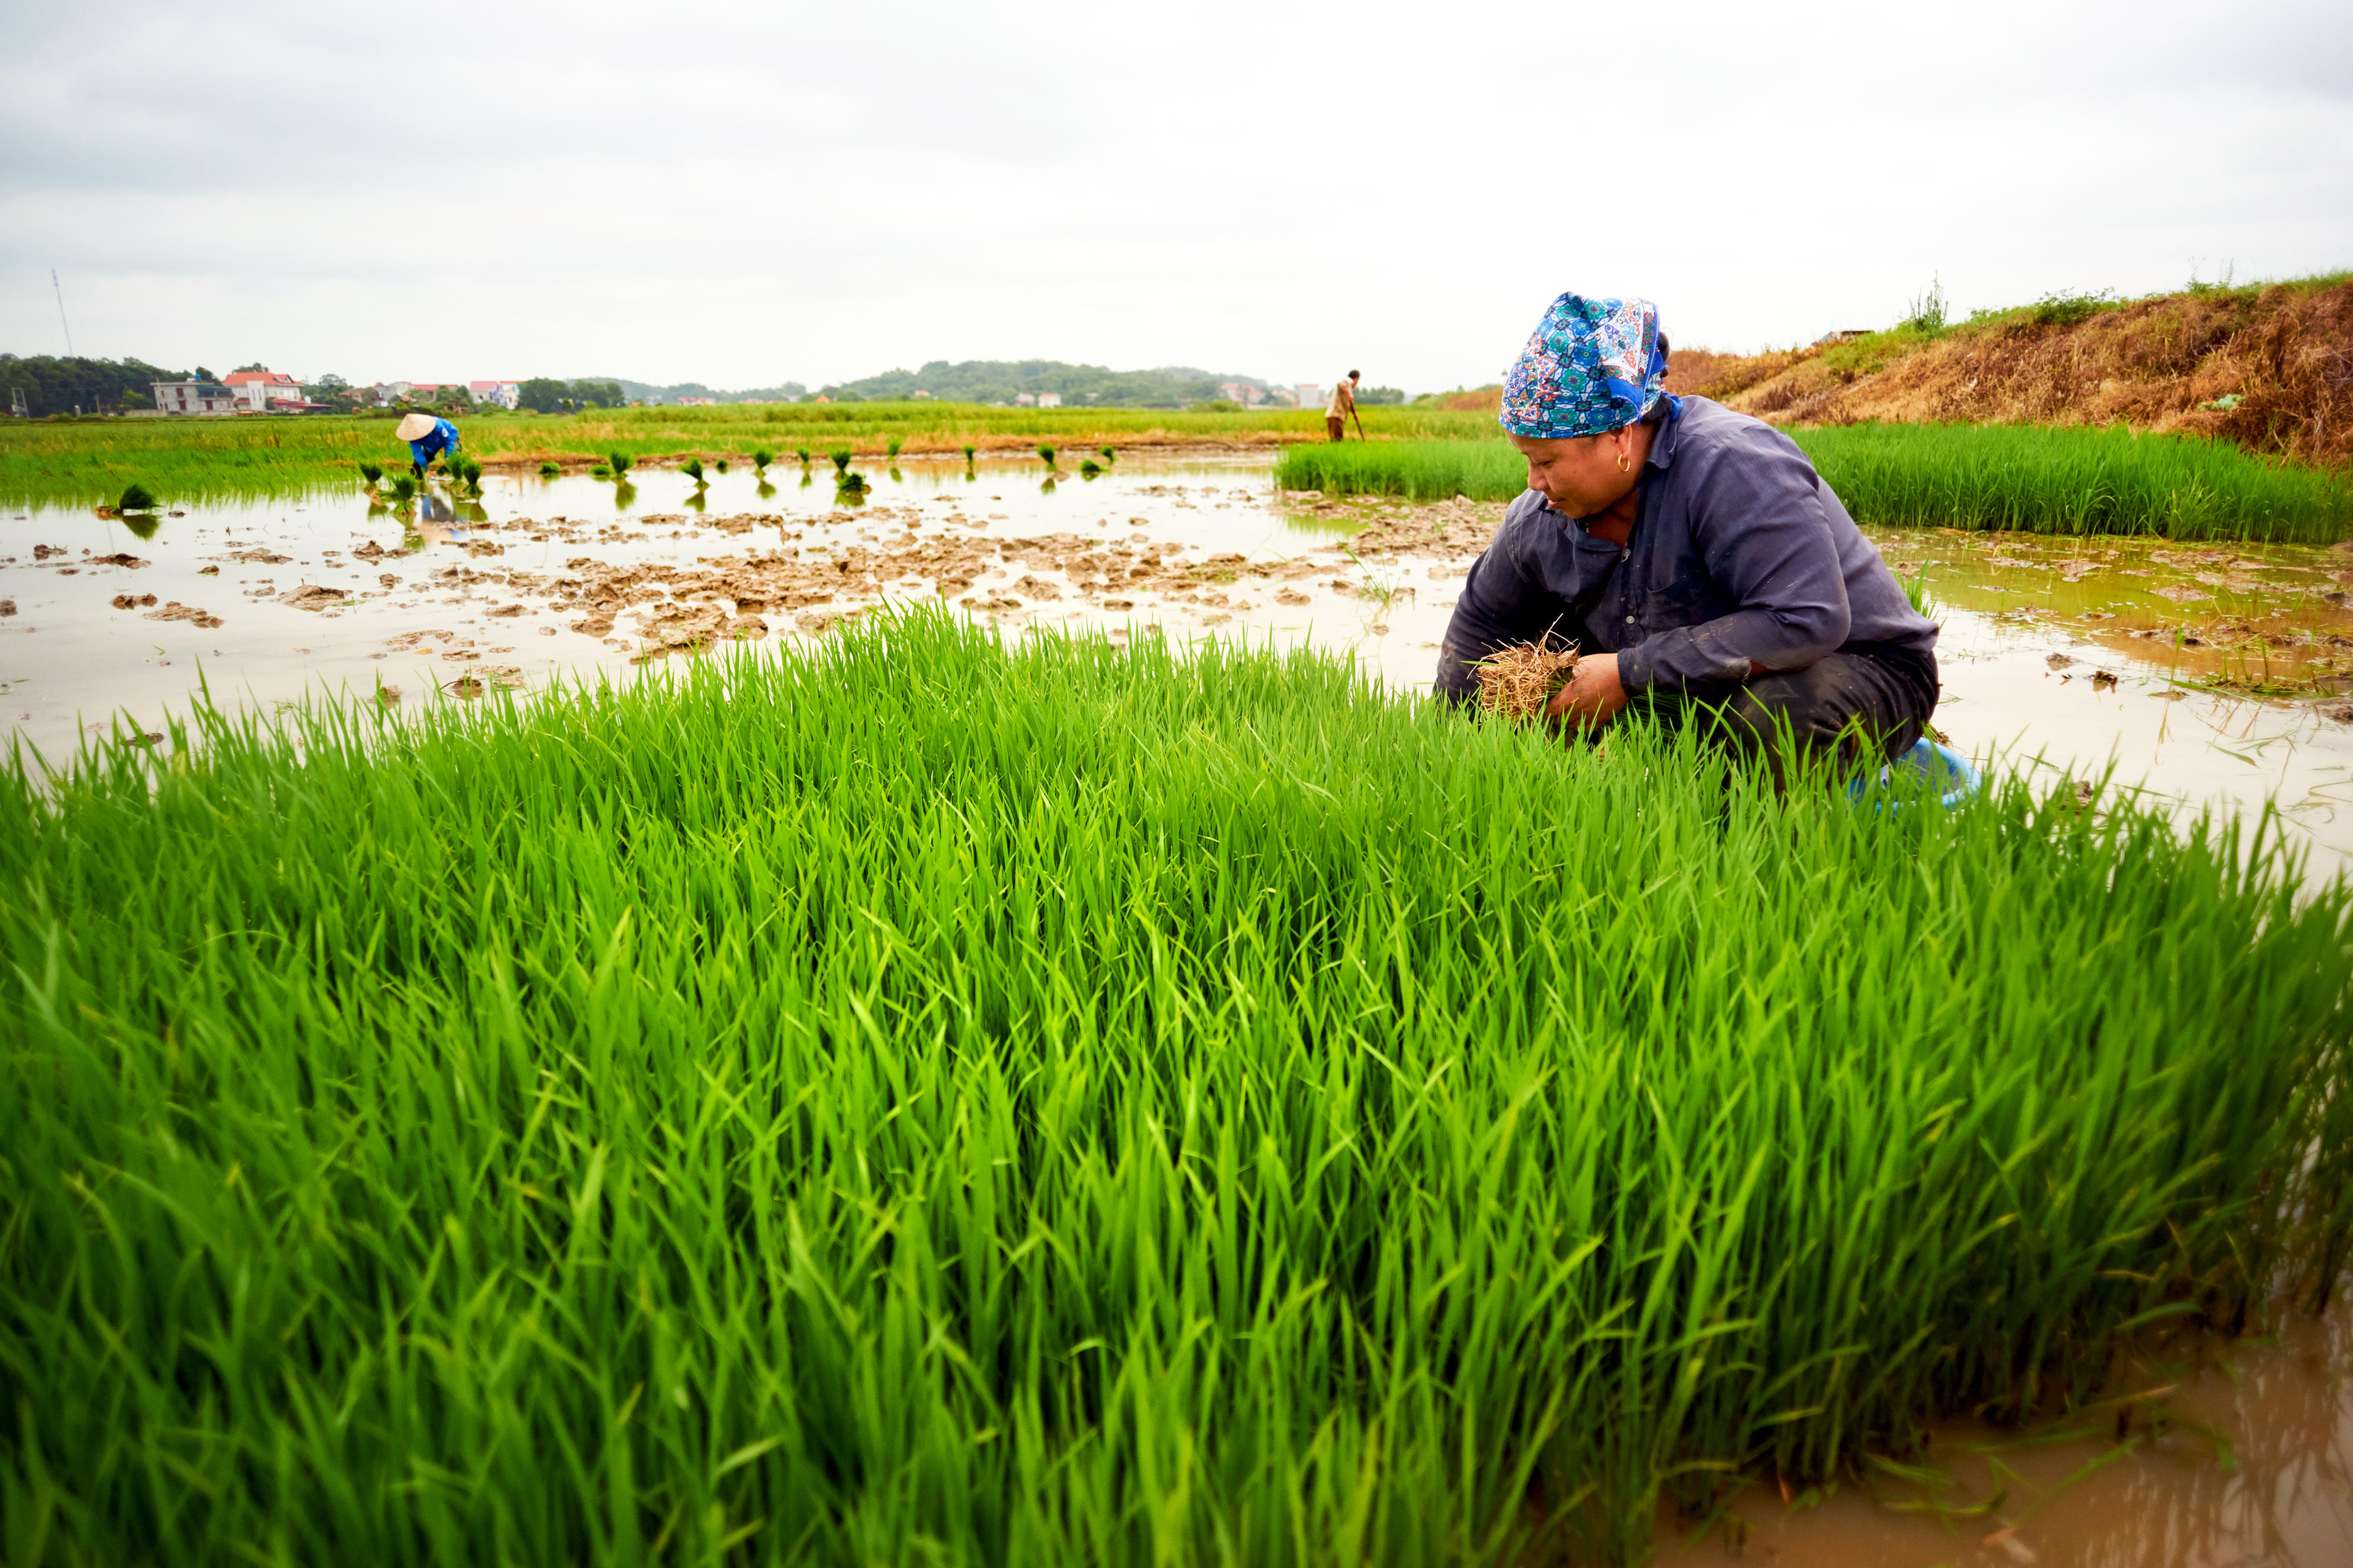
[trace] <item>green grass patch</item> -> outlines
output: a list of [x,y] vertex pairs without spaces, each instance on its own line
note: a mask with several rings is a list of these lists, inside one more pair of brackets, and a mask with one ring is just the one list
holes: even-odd
[[[968,445],[1014,457],[1049,439],[1076,450],[1105,445],[1206,445],[1321,439],[1324,428],[1315,414],[1273,408],[1213,416],[1140,409],[1000,409],[927,402],[901,405],[777,405],[601,410],[573,416],[482,416],[458,420],[468,454],[489,464],[534,468],[542,461],[718,459],[758,444],[789,449],[849,447],[861,456],[882,456],[896,441],[909,456],[947,456]],[[408,451],[385,418],[301,417],[119,419],[0,424],[0,501],[103,504],[135,479],[166,500],[303,493],[349,486],[360,461],[407,466]],[[1392,408],[1366,411],[1367,427],[1377,435],[1423,437],[1484,434],[1493,419],[1458,411]]]
[[[1859,521],[1887,526],[1939,526],[2064,534],[2153,534],[2179,540],[2220,539],[2325,544],[2353,533],[2353,488],[2345,476],[2253,455],[2229,443],[2190,437],[2138,435],[2119,427],[1871,424],[1788,430]],[[1398,494],[1418,499],[1510,500],[1525,490],[1525,465],[1506,441],[1398,441],[1286,447],[1277,465],[1277,483],[1287,489]]]
[[1790,800],[1637,730],[1598,752],[1384,699],[1328,657],[1042,639],[1014,652],[934,614],[649,679],[390,720],[364,703],[300,712],[283,731],[200,712],[186,761],[100,746],[72,782],[0,779],[0,1504],[23,1562],[553,1562],[776,1558],[819,1563],[1498,1562],[1640,1551],[1663,1488],[1699,1503],[1739,1464],[1804,1479],[1909,1443],[1936,1412],[2038,1410],[2098,1387],[2118,1332],[2181,1310],[2230,1319],[2289,1259],[2337,1246],[2348,1154],[2345,893],[2298,894],[2270,822],[2179,834],[2126,800],[2050,812],[2007,782],[1972,810],[1869,812],[1802,788]]

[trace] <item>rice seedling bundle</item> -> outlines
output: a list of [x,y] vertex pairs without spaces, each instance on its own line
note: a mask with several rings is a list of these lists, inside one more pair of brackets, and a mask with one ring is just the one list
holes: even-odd
[[1112,446],[1106,445],[1097,448],[1106,466],[1115,462],[1115,451]]
[[1082,478],[1092,479],[1101,475],[1105,470],[1103,465],[1091,458],[1082,460],[1080,466],[1080,470]]
[[552,461],[543,461],[538,467],[538,473],[543,477],[554,477],[559,475],[562,471],[559,464]]
[[811,454],[809,448],[803,447],[795,448],[795,454],[799,463],[807,468],[811,462]]
[[607,456],[607,466],[612,473],[617,476],[626,474],[633,465],[634,459],[628,453],[615,449]]
[[363,461],[356,466],[363,479],[364,489],[373,490],[380,482],[385,473],[382,466],[374,462]]
[[703,488],[707,483],[703,468],[699,457],[690,456],[679,464],[680,470],[690,478],[698,489]]
[[968,443],[962,446],[962,451],[969,466],[975,460],[976,450],[976,445]]
[[1734,1464],[1803,1478],[1912,1444],[1932,1412],[2043,1408],[2095,1386],[2116,1333],[2177,1314],[2228,1321],[2288,1264],[2341,1261],[2348,1155],[2345,892],[2297,889],[2270,821],[2177,833],[2127,799],[2051,812],[2012,781],[1963,812],[1869,811],[1761,782],[1636,727],[1595,751],[1378,697],[1347,664],[1313,655],[1037,638],[1011,650],[934,614],[647,679],[399,718],[366,702],[303,710],[284,731],[199,711],[167,758],[97,742],[73,782],[0,776],[0,1495],[18,1558],[98,1562],[950,1562],[1500,1563],[1641,1552],[1662,1490],[1701,1503]]
[[138,511],[151,511],[156,509],[157,503],[154,497],[144,486],[134,480],[125,488],[116,501],[113,510],[118,513],[127,513]]
[[[1787,430],[1859,521],[1873,524],[2000,529],[2059,534],[2149,533],[2182,540],[2221,538],[2284,542],[2330,542],[2353,532],[2353,488],[2340,476],[2253,455],[2227,443],[2187,437],[2135,435],[2123,429],[1962,425],[1857,425]],[[1507,442],[1496,441],[1398,441],[1291,447],[1278,461],[1277,483],[1287,489],[1400,494],[1416,499],[1509,500],[1525,490],[1525,463]]]
[[846,476],[849,471],[849,464],[853,460],[855,454],[853,449],[847,447],[832,449],[828,455],[837,469],[838,474]]
[[1477,664],[1478,705],[1482,712],[1524,723],[1541,719],[1550,702],[1569,681],[1580,656],[1575,647],[1558,647],[1545,644],[1514,644],[1498,650]]
[[763,472],[774,460],[775,455],[772,450],[765,447],[755,447],[752,453],[752,460],[756,471]]
[[903,447],[903,437],[894,433],[887,438],[886,444],[887,457],[895,461]]
[[611,478],[612,474],[608,465],[599,463],[592,466],[589,471],[593,479],[601,479]]

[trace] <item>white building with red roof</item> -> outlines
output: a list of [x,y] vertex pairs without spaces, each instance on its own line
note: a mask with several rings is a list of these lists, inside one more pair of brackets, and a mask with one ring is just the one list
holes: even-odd
[[512,411],[517,408],[520,403],[520,383],[513,380],[477,380],[467,383],[469,392],[476,405],[493,404]]
[[283,401],[300,405],[305,402],[302,385],[297,379],[280,373],[246,371],[228,374],[221,378],[221,384],[232,389],[250,412],[268,412],[272,402]]

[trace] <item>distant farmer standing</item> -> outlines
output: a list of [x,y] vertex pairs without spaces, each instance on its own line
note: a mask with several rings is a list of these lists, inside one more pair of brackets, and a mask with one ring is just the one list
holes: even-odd
[[1335,386],[1328,404],[1325,416],[1330,441],[1336,442],[1344,441],[1346,418],[1355,411],[1354,389],[1360,378],[1359,371],[1352,369]]
[[435,458],[458,451],[460,444],[458,431],[448,420],[417,411],[405,416],[396,427],[396,436],[408,443],[412,450],[414,473],[420,479]]
[[1779,777],[1783,732],[1803,752],[1835,746],[1848,763],[1898,756],[1918,740],[1937,700],[1936,626],[1912,608],[1894,577],[1800,449],[1776,428],[1704,398],[1663,394],[1669,348],[1651,302],[1563,294],[1550,306],[1508,376],[1499,420],[1528,466],[1528,485],[1471,572],[1443,642],[1436,690],[1457,702],[1476,691],[1475,662],[1506,646],[1553,637],[1573,641],[1586,653],[1546,714],[1589,731],[1633,704],[1767,759]]

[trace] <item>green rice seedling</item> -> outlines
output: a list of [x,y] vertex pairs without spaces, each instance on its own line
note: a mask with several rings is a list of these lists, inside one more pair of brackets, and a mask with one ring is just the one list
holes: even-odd
[[691,479],[698,489],[703,488],[708,482],[700,457],[690,456],[679,464],[680,471],[685,474]]
[[856,471],[845,469],[840,472],[837,481],[838,490],[855,493],[862,492],[870,488],[869,482],[863,475]]
[[990,635],[932,612],[599,683],[386,714],[372,700],[315,701],[273,725],[203,708],[172,722],[172,757],[93,740],[68,774],[0,768],[1,1387],[12,1415],[0,1468],[20,1558],[72,1563],[346,1562],[1524,1563],[1636,1561],[1662,1513],[1715,1507],[1746,1468],[1799,1484],[1915,1455],[1926,1422],[1978,1408],[1997,1420],[2096,1401],[2119,1342],[2178,1317],[2230,1324],[2278,1279],[2332,1277],[2347,1242],[2348,892],[2304,880],[2275,819],[2173,825],[2127,795],[2069,811],[2007,774],[1964,811],[1856,810],[1802,779],[1790,791],[1635,722],[1598,750],[1384,696],[1358,666],[1306,651]]
[[976,444],[966,443],[961,448],[969,468],[974,463],[976,458]]
[[592,466],[589,471],[592,478],[598,479],[605,479],[612,477],[610,468],[607,465],[600,463]]
[[459,459],[460,474],[465,487],[470,493],[480,495],[483,469],[480,462],[470,456]]
[[562,472],[560,465],[553,461],[543,461],[538,467],[538,473],[543,477],[556,477]]
[[756,471],[763,473],[773,462],[775,455],[772,450],[765,447],[755,447],[752,454],[752,461]]
[[846,476],[849,472],[849,466],[856,455],[850,447],[841,447],[831,450],[828,455],[837,470],[838,475]]
[[375,490],[382,479],[385,471],[381,465],[371,461],[364,461],[356,465],[363,479],[363,489]]
[[812,458],[810,449],[806,447],[795,447],[795,454],[798,462],[805,468],[810,465]]
[[396,501],[407,501],[413,500],[417,490],[417,481],[409,475],[399,475],[391,479],[390,487],[393,498]]
[[1115,462],[1115,450],[1111,445],[1105,445],[1099,447],[1098,451],[1105,465],[1110,465]]
[[1056,447],[1050,444],[1039,444],[1036,448],[1038,454],[1049,468],[1056,467]]
[[715,459],[713,466],[717,473],[723,475],[729,471],[730,460],[724,458]]
[[154,497],[144,486],[134,480],[126,487],[116,500],[113,510],[118,513],[125,513],[154,510],[158,504]]
[[[2150,533],[2179,540],[2213,539],[2328,543],[2353,532],[2353,489],[2336,476],[2247,453],[2226,443],[2189,437],[2137,436],[2120,428],[1940,425],[1859,425],[1787,430],[1859,521],[1889,526],[1944,526],[2063,534]],[[1506,441],[1388,441],[1293,446],[1277,464],[1277,483],[1286,489],[1399,494],[1420,500],[1509,500],[1525,490],[1525,463]]]
[[617,449],[608,454],[606,465],[614,475],[625,475],[633,466],[635,459],[628,453]]
[[1083,459],[1080,466],[1080,471],[1083,479],[1092,479],[1105,471],[1103,465],[1091,458]]
[[893,433],[886,440],[886,453],[889,459],[896,460],[903,447],[903,437]]

